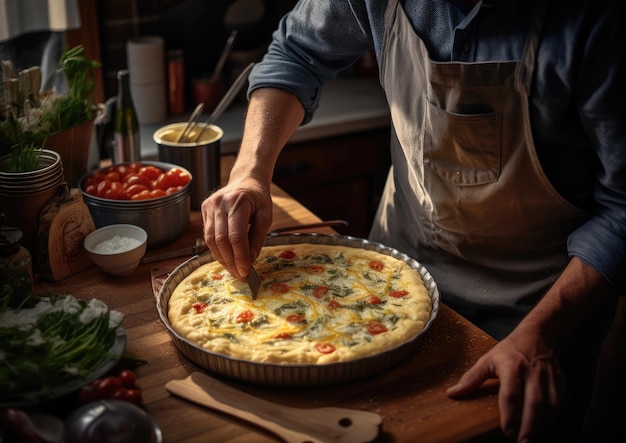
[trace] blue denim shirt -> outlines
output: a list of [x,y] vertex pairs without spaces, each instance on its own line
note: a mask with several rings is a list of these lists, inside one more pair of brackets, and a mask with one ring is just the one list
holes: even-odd
[[[588,221],[570,234],[568,244],[569,252],[593,267],[622,291],[626,290],[626,90],[626,61],[624,21],[625,13],[620,0],[552,0],[548,8],[538,53],[534,80],[530,98],[530,114],[537,152],[543,168],[556,189],[568,200],[591,213]],[[383,48],[385,0],[301,0],[281,22],[262,62],[256,65],[251,74],[249,92],[261,87],[276,87],[288,90],[299,97],[306,111],[305,124],[309,121],[317,108],[324,83],[353,64],[363,53],[373,47],[379,60]],[[462,0],[402,0],[402,4],[416,32],[425,43],[433,60],[471,62],[519,60],[522,54],[533,8],[527,1],[509,0],[483,0],[479,6],[471,8]]]

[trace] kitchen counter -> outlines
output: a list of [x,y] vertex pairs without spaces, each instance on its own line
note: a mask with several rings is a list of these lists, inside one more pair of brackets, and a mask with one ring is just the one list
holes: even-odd
[[[323,90],[320,105],[312,121],[298,129],[292,138],[291,142],[307,141],[380,128],[388,127],[390,123],[390,115],[385,97],[377,78],[350,78],[340,77],[329,82]],[[240,143],[242,132],[245,112],[247,104],[235,101],[222,115],[215,123],[224,130],[224,136],[221,142],[222,155],[236,154]],[[158,155],[158,149],[152,138],[155,131],[160,127],[170,123],[188,120],[190,113],[168,119],[164,123],[141,126],[141,154],[143,159],[156,159]],[[205,113],[197,121],[202,122],[208,118],[209,113]]]
[[[413,354],[385,372],[365,379],[339,385],[310,389],[287,389],[253,385],[214,376],[227,384],[256,397],[294,407],[305,408],[333,406],[377,413],[382,417],[382,428],[375,442],[439,443],[462,442],[504,442],[499,427],[496,380],[488,383],[474,395],[462,400],[451,400],[444,392],[483,354],[495,344],[495,340],[441,303],[438,316],[421,338]],[[198,406],[168,393],[164,385],[171,380],[181,380],[200,369],[178,351],[168,331],[158,316],[151,282],[152,276],[169,272],[187,258],[181,257],[141,266],[130,276],[119,278],[109,277],[98,268],[93,266],[58,283],[39,282],[34,289],[42,294],[49,290],[71,294],[87,300],[94,298],[104,301],[111,308],[124,314],[123,326],[127,336],[126,354],[146,360],[146,364],[134,366],[132,360],[122,359],[117,371],[123,367],[134,369],[137,375],[137,383],[142,390],[145,410],[154,417],[161,429],[166,443],[187,443],[212,441],[269,443],[281,440],[258,427],[215,411]],[[274,217],[272,228],[321,221],[318,217],[277,187],[273,185]],[[181,237],[170,244],[148,251],[147,256],[193,246],[202,233],[202,220],[199,212],[192,212],[189,225]],[[78,407],[77,397],[70,397],[42,406],[39,411],[61,416]],[[328,227],[315,232],[334,233]]]

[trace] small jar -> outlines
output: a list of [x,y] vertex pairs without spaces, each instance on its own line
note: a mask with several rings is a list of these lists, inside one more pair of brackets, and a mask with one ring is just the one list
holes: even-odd
[[20,229],[2,225],[0,229],[0,293],[3,295],[25,295],[31,293],[33,289],[32,257],[29,251],[20,244],[23,235]]

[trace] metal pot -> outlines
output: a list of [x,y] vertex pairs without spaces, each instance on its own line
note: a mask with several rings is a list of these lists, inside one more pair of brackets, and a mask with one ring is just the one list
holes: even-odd
[[[178,192],[161,197],[143,200],[116,200],[97,197],[86,193],[83,186],[84,181],[94,172],[83,175],[79,182],[82,195],[97,228],[114,224],[132,224],[142,227],[148,234],[147,247],[166,244],[178,238],[188,226],[190,214],[190,200],[191,182],[186,185]],[[156,166],[165,171],[175,167],[188,171],[180,166],[165,162],[141,161],[141,165],[151,165]],[[105,171],[108,167],[99,169]]]

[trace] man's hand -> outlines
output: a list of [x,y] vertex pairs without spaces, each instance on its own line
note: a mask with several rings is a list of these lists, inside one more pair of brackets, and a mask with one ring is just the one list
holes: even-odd
[[240,179],[231,180],[227,186],[218,190],[204,201],[202,205],[202,213],[204,225],[204,238],[215,258],[237,279],[244,281],[249,272],[251,264],[257,257],[263,244],[265,236],[271,225],[272,219],[272,203],[270,189],[261,182],[252,177],[245,177]]
[[536,337],[521,334],[516,335],[515,330],[511,335],[500,342],[491,350],[481,357],[461,378],[458,383],[447,390],[449,397],[460,398],[474,391],[490,378],[499,378],[500,384],[498,399],[501,427],[507,437],[517,441],[537,441],[532,438],[541,435],[554,421],[558,415],[565,390],[565,380],[558,361],[553,350],[546,346],[538,345],[541,341]]

